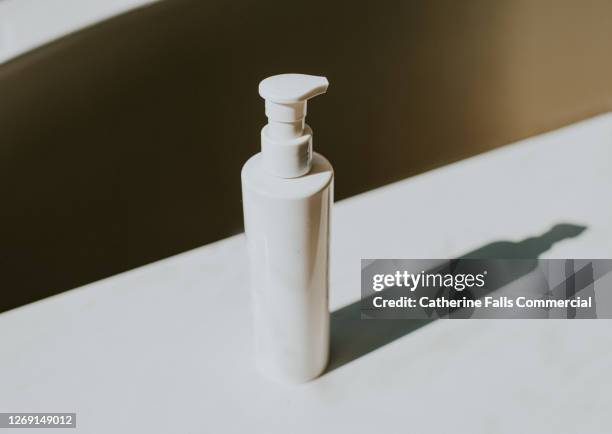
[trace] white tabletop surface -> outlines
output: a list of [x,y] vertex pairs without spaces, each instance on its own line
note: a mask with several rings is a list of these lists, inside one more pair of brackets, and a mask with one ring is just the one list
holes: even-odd
[[[603,320],[437,320],[368,353],[347,356],[345,348],[359,347],[360,332],[335,341],[332,351],[346,362],[314,381],[301,386],[281,386],[258,376],[251,361],[250,316],[244,236],[240,235],[1,314],[0,317],[0,412],[77,412],[77,432],[92,433],[370,433],[612,433],[612,321]],[[608,114],[438,169],[337,203],[333,215],[331,306],[333,311],[360,299],[360,258],[448,258],[499,240],[516,241],[545,232],[558,222],[587,226],[580,236],[558,242],[543,257],[612,258],[612,115]],[[357,318],[346,330],[365,330]]]

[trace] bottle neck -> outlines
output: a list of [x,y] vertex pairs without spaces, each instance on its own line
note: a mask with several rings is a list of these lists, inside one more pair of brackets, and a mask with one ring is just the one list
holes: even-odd
[[276,122],[266,125],[261,131],[261,139],[262,159],[263,169],[270,175],[282,178],[296,178],[305,175],[310,171],[312,163],[312,131],[308,125],[303,123],[303,118],[301,124],[302,134],[298,136],[295,135],[299,126],[291,125],[277,125],[286,123]]

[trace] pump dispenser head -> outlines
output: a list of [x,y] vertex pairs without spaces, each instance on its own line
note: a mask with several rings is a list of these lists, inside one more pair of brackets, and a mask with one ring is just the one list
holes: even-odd
[[328,80],[324,77],[299,74],[283,74],[265,78],[259,85],[259,95],[265,99],[265,112],[269,122],[261,131],[263,163],[264,169],[272,175],[284,178],[293,178],[301,176],[310,171],[312,159],[312,131],[304,121],[307,110],[307,100],[315,96],[325,93],[328,87]]

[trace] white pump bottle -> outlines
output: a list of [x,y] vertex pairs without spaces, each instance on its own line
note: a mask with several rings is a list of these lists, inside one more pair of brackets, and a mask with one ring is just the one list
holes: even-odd
[[299,383],[313,379],[323,372],[327,364],[329,352],[329,316],[328,297],[329,275],[329,235],[330,213],[333,197],[333,169],[328,161],[320,155],[312,152],[312,130],[304,122],[307,100],[326,91],[329,83],[325,77],[296,74],[283,74],[267,78],[259,84],[259,93],[264,98],[268,124],[261,130],[261,151],[247,161],[242,170],[242,184],[245,227],[250,263],[255,343],[255,356],[258,367],[267,376],[283,382]]

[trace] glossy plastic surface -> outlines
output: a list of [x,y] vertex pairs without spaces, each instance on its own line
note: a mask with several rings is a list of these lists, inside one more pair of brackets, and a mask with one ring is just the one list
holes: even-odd
[[242,171],[243,205],[250,265],[250,279],[254,322],[255,356],[258,367],[267,376],[283,382],[303,382],[315,378],[326,368],[329,352],[329,315],[328,298],[329,276],[329,229],[330,211],[333,198],[333,169],[324,157],[314,153],[311,172],[301,177],[290,179],[274,177],[263,170],[261,154],[257,154],[246,163]]

